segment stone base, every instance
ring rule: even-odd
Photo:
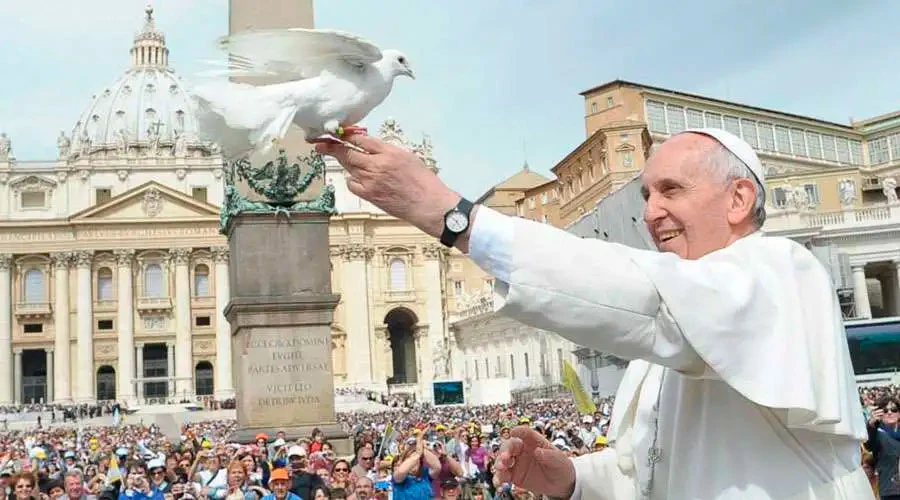
[[[337,457],[343,458],[352,457],[354,453],[352,438],[342,430],[339,424],[333,423],[318,425],[301,425],[282,428],[267,427],[238,429],[229,436],[228,441],[244,444],[250,444],[255,443],[255,436],[260,433],[264,433],[271,437],[282,431],[285,433],[285,441],[290,442],[302,438],[310,439],[313,430],[317,428],[325,434],[326,439],[331,445]]]

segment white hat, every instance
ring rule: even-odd
[[[289,448],[287,455],[288,457],[295,456],[303,457],[307,456],[306,450],[302,446],[294,445]]]
[[[681,133],[693,133],[705,135],[714,139],[736,156],[746,165],[761,185],[764,185],[765,176],[761,161],[753,149],[747,142],[731,133],[721,129],[713,128],[692,128],[684,131]]]

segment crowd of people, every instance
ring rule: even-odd
[[[127,422],[117,426],[93,426],[63,422],[0,433],[0,484],[10,500],[212,500],[433,499],[540,499],[540,495],[495,480],[493,467],[496,454],[513,427],[525,425],[541,431],[551,445],[575,457],[607,447],[606,435],[613,399],[600,400],[595,414],[581,414],[570,399],[552,399],[512,405],[392,408],[379,412],[338,413],[338,420],[353,442],[353,452],[346,457],[336,451],[326,435],[315,429],[310,436],[296,439],[283,433],[256,436],[254,444],[230,443],[235,421],[213,420],[184,424],[180,436],[168,436],[156,426]],[[893,386],[860,390],[871,435],[862,455],[875,490],[888,499],[899,493],[900,430],[898,426],[900,390]]]

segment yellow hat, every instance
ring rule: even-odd
[[[595,440],[595,445],[607,445],[608,442],[606,436],[598,436]]]

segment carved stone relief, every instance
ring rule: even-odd
[[[154,217],[160,214],[164,205],[164,200],[160,191],[156,187],[152,187],[145,192],[142,202],[142,209],[147,217]]]

